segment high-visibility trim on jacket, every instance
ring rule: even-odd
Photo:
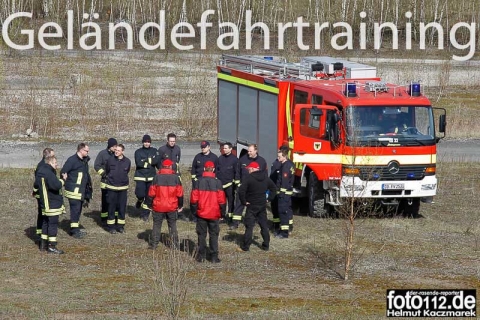
[[[223,154],[218,158],[216,166],[215,173],[216,177],[222,182],[224,189],[230,187],[234,182],[236,174],[236,170],[238,169],[238,160],[236,156],[232,154],[227,155]]]
[[[295,165],[288,159],[282,163],[280,168],[278,171],[276,185],[280,193],[289,196],[293,195],[293,186],[295,169]]]
[[[39,193],[40,199],[40,204],[43,215],[49,216],[53,216],[62,214],[65,210],[63,202],[62,188],[64,184],[63,180],[59,179],[56,174],[56,171],[50,165],[46,165],[40,167],[36,174],[35,185],[38,186]]]
[[[172,170],[178,174],[179,174],[179,169],[178,169],[181,157],[181,151],[180,146],[176,145],[175,144],[173,148],[166,144],[162,146],[157,151],[159,159],[157,164],[157,168],[160,169],[164,160],[169,159],[173,162],[172,169]]]
[[[120,159],[114,156],[108,159],[106,163],[106,177],[107,175],[106,189],[119,191],[123,190],[127,190],[129,186],[129,179],[128,174],[131,168],[131,160],[124,156]]]
[[[155,177],[148,191],[148,196],[153,199],[152,204],[152,210],[156,212],[165,213],[176,211],[178,209],[183,207],[183,189],[179,177],[173,170],[162,168]]]
[[[199,178],[192,188],[191,196],[190,200],[191,206],[195,208],[198,217],[210,220],[218,220],[221,216],[221,212],[225,210],[226,200],[221,181],[215,178],[215,173],[211,172],[204,172],[201,178]]]
[[[135,151],[134,156],[135,163],[135,167],[134,181],[152,181],[156,174],[156,168],[155,168],[158,163],[158,159],[159,159],[156,148],[148,147],[150,148],[141,147]]]
[[[75,154],[68,158],[63,167],[61,171],[62,174],[65,173],[67,174],[67,178],[65,182],[65,196],[70,199],[80,200],[84,200],[86,198],[91,197],[91,180],[88,169],[88,162],[91,157],[81,158],[77,155],[79,154]],[[87,186],[89,190],[87,190]]]
[[[100,184],[101,189],[105,189],[106,187],[106,181],[105,168],[106,162],[109,158],[114,156],[114,152],[113,152],[108,149],[104,149],[99,152],[99,153],[96,158],[94,164],[94,168],[97,173],[101,176],[101,186]]]
[[[204,171],[204,166],[207,161],[212,161],[215,165],[216,167],[218,158],[214,153],[210,152],[206,155],[200,152],[193,159],[191,171],[192,179],[199,178],[201,177]]]
[[[154,177],[149,177],[147,178],[143,177],[134,177],[134,181],[153,181]]]

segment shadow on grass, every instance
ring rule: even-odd
[[[319,269],[324,271],[325,275],[328,276],[344,280],[344,275],[338,271],[340,263],[339,259],[339,255],[337,253],[333,252],[322,251],[317,248],[307,247],[306,251],[313,256],[318,263]]]
[[[70,235],[70,229],[71,231],[70,224],[70,219],[66,218],[62,219],[64,220],[59,221],[59,229],[63,230],[63,231],[69,235]],[[80,229],[81,229],[85,230],[84,226],[83,226],[80,221],[79,228]],[[81,221],[82,217],[82,215],[80,218]]]
[[[196,245],[193,240],[186,238],[188,239],[179,239],[180,248],[179,249],[180,251],[185,252],[192,256],[196,253]],[[152,231],[153,230],[149,229],[145,231],[138,233],[137,238],[144,241],[149,245],[152,239]],[[161,233],[160,239],[160,243],[161,243],[167,248],[172,248],[172,243],[170,237],[168,233]]]
[[[24,230],[25,234],[25,236],[34,242],[35,244],[39,242],[40,237],[39,237],[40,235],[37,236],[36,231],[36,227],[29,227]]]
[[[102,224],[101,218],[100,213],[101,215],[100,211],[96,210],[92,210],[92,211],[84,213],[84,216],[93,220],[96,224],[102,228],[104,228],[104,226]]]

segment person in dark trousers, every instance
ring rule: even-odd
[[[238,189],[242,183],[243,177],[248,176],[248,172],[246,168],[250,163],[255,161],[259,166],[261,172],[266,175],[268,171],[266,162],[264,158],[258,155],[258,148],[256,144],[250,144],[247,150],[247,154],[241,157],[238,162],[238,166],[236,172],[235,183],[238,191]],[[230,230],[234,230],[238,228],[239,224],[242,219],[243,212],[245,207],[238,199],[238,193],[237,195],[237,201],[235,201],[235,206],[232,218],[232,223],[230,226]]]
[[[42,229],[43,217],[40,199],[39,189],[34,186],[32,194],[32,196],[36,198],[37,202],[37,217],[36,230],[36,234],[37,240],[36,238],[35,242],[39,242],[41,239]],[[42,160],[38,163],[36,168],[34,172],[34,177],[35,179],[36,174],[41,166],[46,165],[45,160],[46,158],[50,156],[54,156],[54,150],[51,148],[45,148],[42,153]]]
[[[115,153],[113,157],[109,158],[106,163],[106,172],[107,178],[106,187],[108,191],[107,197],[108,201],[108,214],[107,223],[108,231],[112,234],[121,233],[125,233],[125,219],[129,182],[128,174],[131,168],[131,160],[124,156],[124,152],[125,148],[123,144],[118,144],[115,149]],[[118,217],[115,216],[116,211],[118,211]]]
[[[63,180],[58,178],[56,173],[57,165],[57,160],[54,155],[45,156],[44,165],[39,166],[36,172],[35,186],[39,191],[39,196],[42,213],[42,226],[41,241],[39,247],[40,251],[46,251],[51,254],[62,254],[65,252],[57,248],[57,235],[58,231],[59,215],[65,212],[65,208],[63,202],[62,188],[64,184]]]
[[[181,151],[180,147],[176,143],[176,135],[173,133],[169,133],[167,136],[167,143],[159,148],[158,149],[158,154],[159,160],[157,166],[159,170],[162,166],[162,162],[167,159],[171,160],[173,162],[172,166],[172,170],[180,176],[179,165],[181,157]]]
[[[89,151],[89,146],[84,143],[80,143],[77,147],[77,153],[68,158],[61,170],[62,179],[65,179],[64,192],[65,197],[68,198],[70,207],[70,232],[71,236],[78,239],[83,238],[86,234],[85,230],[81,230],[79,222],[82,210],[82,207],[87,207],[92,196],[92,185],[88,163],[90,159],[88,155]]]
[[[172,165],[172,170],[178,175],[181,181],[180,167],[181,151],[180,147],[176,143],[177,136],[173,133],[169,133],[167,136],[167,143],[159,148],[157,153],[159,158],[157,166],[159,170],[162,166],[162,162],[167,159],[171,160],[173,164]],[[178,219],[181,220],[188,221],[182,210],[178,214]]]
[[[291,198],[293,194],[293,187],[295,168],[293,162],[288,159],[288,151],[284,150],[278,150],[277,159],[281,165],[277,178],[276,185],[278,190],[277,195],[278,212],[280,220],[280,231],[276,235],[277,238],[284,239],[288,238],[289,234],[289,229],[293,227],[293,214]]]
[[[107,189],[106,188],[106,175],[105,166],[107,161],[110,157],[114,156],[115,150],[118,141],[114,138],[109,138],[107,144],[107,148],[100,151],[97,156],[94,163],[94,169],[101,177],[101,182],[100,186],[101,190],[101,211],[100,215],[103,227],[106,227],[106,223],[108,215]]]
[[[201,141],[201,152],[197,154],[194,158],[192,164],[191,171],[192,187],[198,179],[203,175],[204,170],[204,166],[207,161],[213,161],[216,165],[218,158],[212,151],[211,153],[210,144],[208,141]],[[196,222],[196,217],[193,217],[193,222]]]
[[[227,142],[222,145],[223,154],[219,156],[217,163],[215,172],[217,177],[221,182],[228,204],[228,210],[226,216],[227,222],[230,223],[233,216],[234,206],[234,190],[235,186],[234,182],[237,168],[238,160],[236,156],[232,154],[233,147],[231,143]]]
[[[177,217],[177,212],[183,210],[183,188],[179,176],[172,170],[173,161],[169,159],[165,159],[162,163],[162,167],[158,172],[154,179],[153,183],[150,187],[148,195],[151,199],[152,207],[153,224],[152,239],[149,248],[155,250],[158,246],[161,236],[161,229],[163,221],[166,217],[167,220],[169,235],[172,242],[172,248],[179,248],[179,241],[176,223]]]
[[[209,237],[209,245],[211,253],[211,263],[217,263],[221,262],[218,257],[219,249],[218,251],[219,223],[219,219],[225,216],[226,204],[225,194],[222,186],[222,182],[215,177],[215,164],[211,161],[206,161],[203,175],[198,179],[192,187],[190,202],[190,207],[193,213],[197,218],[196,230],[198,237],[198,248],[196,258],[197,262],[203,262],[206,258],[206,237],[208,231]]]
[[[238,190],[239,199],[243,205],[247,208],[244,220],[245,228],[245,232],[243,242],[240,246],[239,251],[248,251],[253,240],[253,230],[256,221],[260,225],[263,242],[260,249],[267,251],[269,250],[270,236],[268,228],[268,224],[266,208],[267,201],[271,201],[275,196],[277,190],[275,184],[267,176],[263,170],[260,170],[260,165],[254,161],[245,167],[249,174],[242,180],[242,183]],[[269,191],[267,196],[267,190]]]
[[[271,202],[271,207],[273,218],[272,220],[273,224],[273,230],[272,230],[275,235],[279,232],[280,228],[280,217],[278,211],[278,199],[276,196]],[[277,184],[278,176],[279,176],[282,165],[282,164],[278,159],[278,158],[273,161],[273,162],[271,166],[270,177],[271,180],[276,184]],[[281,151],[285,151],[288,155],[289,150],[288,146],[283,145],[279,147],[280,152]]]
[[[151,137],[148,135],[143,135],[142,142],[143,146],[135,151],[134,156],[136,167],[134,176],[134,180],[136,183],[135,194],[137,198],[136,208],[141,208],[141,213],[140,215],[143,221],[148,221],[150,210],[147,204],[144,202],[156,173],[156,168],[158,161],[157,150],[151,147]]]

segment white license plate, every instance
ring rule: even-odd
[[[385,183],[387,184],[382,184],[382,190],[403,190],[404,188],[404,184],[402,183]]]

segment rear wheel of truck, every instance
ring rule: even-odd
[[[326,218],[330,216],[334,208],[331,205],[325,204],[325,196],[323,188],[317,178],[313,171],[309,173],[307,188],[308,190],[309,216],[316,218]]]

